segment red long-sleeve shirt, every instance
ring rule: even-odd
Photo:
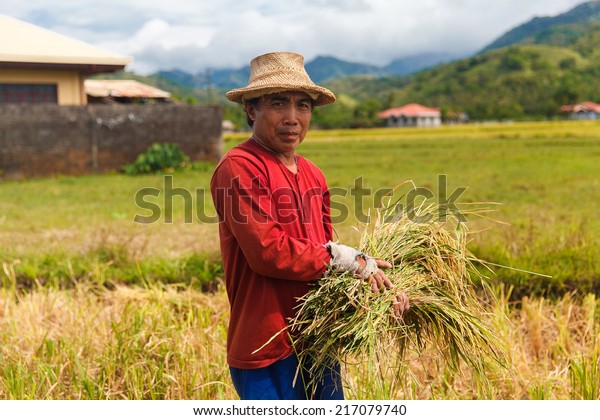
[[[281,332],[288,324],[287,320],[293,316],[298,299],[309,290],[308,282],[322,277],[330,261],[330,256],[324,244],[332,239],[329,190],[322,172],[309,160],[297,155],[298,173],[294,174],[271,152],[250,139],[229,151],[219,163],[211,180],[211,191],[219,219],[219,233],[227,292],[231,308],[227,345],[227,358],[229,366],[245,369],[262,368],[293,353],[287,331]],[[259,351],[252,354],[275,336],[273,340]]]

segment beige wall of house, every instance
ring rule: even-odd
[[[57,99],[59,105],[85,105],[87,101],[84,88],[84,77],[78,71],[40,70],[6,69],[0,69],[0,83],[31,83],[57,84]]]

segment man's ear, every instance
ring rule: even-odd
[[[256,117],[255,112],[256,108],[256,104],[249,102],[248,102],[244,104],[246,114],[247,114],[249,118],[253,121],[255,121]]]

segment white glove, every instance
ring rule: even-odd
[[[379,268],[375,259],[366,255],[351,247],[330,241],[325,245],[331,255],[330,267],[335,272],[349,272],[358,276],[364,279],[368,279],[371,276],[377,273]],[[357,261],[358,257],[362,257],[366,261],[366,266],[364,267]]]

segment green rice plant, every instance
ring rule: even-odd
[[[387,368],[382,370],[375,355],[392,355],[392,366],[401,366],[408,351],[421,355],[434,353],[441,358],[432,369],[442,373],[447,387],[461,372],[461,365],[466,364],[472,372],[474,382],[483,389],[490,389],[487,374],[491,365],[502,366],[506,359],[502,343],[493,328],[492,316],[477,295],[473,282],[475,278],[484,285],[484,279],[474,265],[482,263],[466,249],[468,233],[465,225],[441,205],[424,203],[409,213],[395,212],[395,205],[379,210],[374,222],[364,228],[359,248],[363,253],[392,263],[392,268],[386,273],[395,287],[372,293],[369,283],[350,274],[329,273],[306,295],[300,299],[296,317],[290,321],[290,330],[301,365],[306,366],[309,386],[313,386],[319,381],[325,366],[337,361],[353,362],[366,361],[373,366],[367,370],[381,383],[386,385]],[[410,311],[400,320],[393,313],[392,299],[399,292],[405,292],[410,300]]]
[[[571,385],[571,398],[576,399],[595,400],[600,399],[600,354],[594,353],[588,355],[580,355],[575,357],[570,361],[569,368],[569,374]]]
[[[600,344],[598,340],[600,329],[597,322],[598,314],[598,308],[595,295],[589,294],[583,300],[584,324],[583,333],[583,337],[589,341],[589,352],[584,354],[577,355],[570,360],[569,365],[569,377],[571,384],[571,398],[592,399],[600,399]]]
[[[4,289],[8,289],[14,292],[17,288],[17,277],[14,266],[21,262],[18,260],[16,260],[11,263],[5,263],[7,262],[2,263],[3,270],[0,274],[1,281],[0,285]]]
[[[20,399],[27,399],[29,395],[33,390],[29,389],[30,384],[35,385],[34,381],[32,381],[31,375],[23,366],[14,364],[8,364],[8,363],[3,366],[1,373],[2,377],[1,383],[3,391],[3,398]]]
[[[528,395],[530,399],[535,400],[548,400],[550,394],[549,385],[547,382],[542,384],[536,384],[532,386],[528,389]]]

